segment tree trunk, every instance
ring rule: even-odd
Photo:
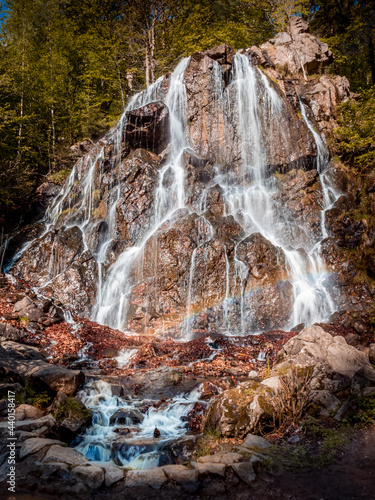
[[[51,118],[52,140],[52,164],[54,168],[54,166],[56,137],[55,132],[55,126],[54,103],[54,96],[53,79],[53,75],[52,42],[51,29],[50,20],[48,20],[49,45],[50,70],[50,87],[51,109]]]
[[[146,45],[145,62],[145,69],[146,83],[146,87],[148,87],[150,83],[150,61],[149,46],[148,41]]]
[[[150,46],[151,50],[150,49],[151,55],[150,53],[151,71],[151,80],[153,84],[155,81],[155,11],[153,14],[151,26],[151,42]]]
[[[371,34],[367,34],[368,43],[369,55],[369,62],[371,70],[372,82],[373,85],[375,85],[375,57],[374,44],[373,39]]]
[[[23,129],[24,105],[24,79],[25,57],[25,25],[23,22],[23,37],[22,48],[21,71],[21,88],[20,111],[20,121],[18,135],[17,155],[16,160],[16,164],[18,168],[18,166],[21,160],[22,153],[21,152],[22,133]]]

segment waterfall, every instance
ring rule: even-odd
[[[54,238],[55,230],[77,228],[81,231],[83,251],[90,250],[97,265],[97,286],[95,303],[91,311],[91,319],[117,329],[125,329],[137,266],[141,268],[146,243],[152,236],[156,240],[163,225],[176,210],[184,209],[184,213],[197,213],[201,222],[197,225],[198,236],[192,242],[190,263],[184,271],[183,288],[178,293],[187,299],[180,309],[180,330],[187,340],[191,338],[194,325],[193,315],[199,307],[198,287],[195,282],[197,266],[201,269],[211,241],[215,240],[213,227],[206,216],[209,190],[216,185],[221,187],[225,217],[232,216],[241,229],[241,241],[234,240],[234,252],[222,241],[225,257],[224,297],[215,312],[220,319],[219,329],[228,334],[253,332],[252,322],[253,294],[248,285],[249,269],[237,251],[240,244],[250,236],[258,232],[285,257],[285,279],[290,281],[293,297],[292,311],[285,329],[300,323],[309,324],[327,319],[335,310],[335,305],[324,283],[328,275],[321,254],[321,243],[326,236],[325,213],[335,202],[339,195],[329,181],[327,170],[329,155],[323,140],[308,119],[304,103],[300,100],[301,115],[315,142],[317,154],[316,167],[321,185],[323,199],[320,214],[320,234],[315,234],[312,228],[297,219],[286,206],[281,206],[279,185],[270,170],[276,145],[274,139],[287,141],[285,119],[287,105],[270,80],[260,69],[253,66],[246,55],[238,53],[234,56],[232,79],[224,78],[222,67],[217,61],[212,61],[210,81],[212,121],[205,122],[209,150],[213,143],[218,150],[211,160],[213,173],[209,180],[201,183],[197,196],[190,207],[185,194],[185,152],[201,157],[192,147],[193,137],[189,140],[188,103],[185,75],[190,59],[183,59],[170,76],[168,92],[162,89],[165,81],[162,77],[145,90],[132,97],[117,125],[90,153],[76,163],[62,189],[45,214],[43,237],[51,232],[51,248],[46,276],[41,278],[41,288],[51,283],[66,270],[66,263]],[[169,110],[169,147],[160,164],[153,194],[151,227],[145,229],[133,246],[127,246],[108,268],[118,229],[117,208],[121,198],[121,181],[116,174],[123,150],[123,140],[129,112],[155,101],[162,101]],[[97,217],[98,198],[106,209],[104,218]],[[233,155],[231,169],[226,162],[227,150]],[[25,253],[33,242],[29,242],[20,251]],[[105,161],[111,149],[109,169]],[[283,152],[290,150],[282,143]]]
[[[185,133],[186,93],[184,82],[184,73],[189,61],[188,57],[181,61],[172,74],[169,89],[165,101],[169,111],[170,135],[171,149],[167,163],[159,172],[158,186],[155,193],[155,218],[153,227],[143,238],[139,245],[127,248],[110,268],[101,292],[97,296],[97,300],[93,310],[92,316],[95,321],[118,329],[122,329],[126,320],[129,298],[133,284],[131,275],[134,263],[140,255],[146,242],[156,231],[159,227],[175,210],[184,206],[184,171],[182,165],[182,156],[187,145]],[[152,97],[155,99],[155,83],[152,89],[146,91],[144,95],[134,96],[127,109],[134,109],[142,105]],[[174,181],[168,187],[164,187],[164,178],[167,172],[172,172]]]

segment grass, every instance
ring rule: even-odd
[[[194,459],[204,456],[216,453],[223,452],[227,452],[232,451],[233,444],[230,440],[226,438],[222,438],[218,429],[208,429],[204,431],[202,438],[198,442],[196,449],[194,453]]]
[[[73,418],[86,421],[91,418],[91,413],[81,402],[74,398],[70,396],[63,405],[60,406],[54,415],[57,421],[62,421],[66,418]]]

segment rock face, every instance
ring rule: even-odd
[[[294,17],[288,33],[281,33],[262,46],[236,52],[232,47],[222,44],[207,51],[195,53],[180,63],[175,70],[132,99],[117,127],[80,159],[47,212],[44,223],[13,268],[14,274],[32,282],[78,313],[115,328],[188,337],[211,330],[245,334],[271,328],[291,328],[297,324],[325,320],[339,307],[361,308],[359,301],[351,303],[354,289],[342,258],[337,269],[333,263],[340,251],[335,244],[357,245],[363,234],[363,221],[354,224],[337,215],[348,200],[338,201],[325,213],[321,212],[339,193],[336,171],[328,162],[329,153],[318,132],[328,136],[335,124],[331,110],[350,95],[346,78],[323,75],[305,81],[301,74],[318,72],[332,61],[332,55],[327,46],[308,32],[308,25]],[[20,304],[19,314],[37,322],[41,312],[31,304]],[[281,75],[286,64],[293,77]],[[366,304],[372,293],[366,290]],[[364,285],[359,292],[364,296]]]
[[[291,73],[296,73],[304,70],[308,74],[314,73],[333,62],[333,56],[327,44],[321,41],[309,33],[308,23],[297,17],[293,17],[289,23],[289,33],[279,33],[276,37],[262,45],[260,49],[266,52],[269,58],[275,66],[277,65],[281,67],[286,66]]]

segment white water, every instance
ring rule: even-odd
[[[165,403],[159,409],[152,406],[153,401],[143,401],[115,396],[113,396],[110,384],[101,380],[89,382],[79,395],[80,399],[91,411],[93,415],[93,424],[82,437],[76,449],[93,461],[112,461],[118,465],[122,465],[134,469],[144,469],[158,466],[166,452],[164,450],[167,444],[187,434],[187,426],[184,419],[193,408],[199,397],[200,393],[199,387],[187,395],[177,396]],[[111,419],[119,409],[127,412],[126,423],[118,423],[114,417],[112,424]],[[144,406],[145,402],[151,405],[145,414],[139,412],[138,406]],[[155,427],[159,430],[161,436],[154,438]],[[121,436],[121,432],[127,429],[131,432]]]
[[[171,149],[168,161],[159,174],[159,180],[155,195],[155,220],[153,228],[148,232],[138,246],[127,248],[119,257],[110,269],[102,291],[97,297],[97,301],[93,310],[93,319],[99,323],[108,325],[114,328],[122,329],[126,319],[129,298],[133,284],[131,276],[134,263],[139,256],[147,240],[158,228],[175,210],[184,206],[184,171],[181,164],[182,156],[187,144],[185,134],[186,94],[183,78],[189,59],[183,59],[176,68],[171,77],[170,86],[165,101],[169,109]],[[173,182],[166,188],[163,183],[166,174],[173,175]],[[131,107],[135,103],[139,106],[139,98],[132,100]]]

